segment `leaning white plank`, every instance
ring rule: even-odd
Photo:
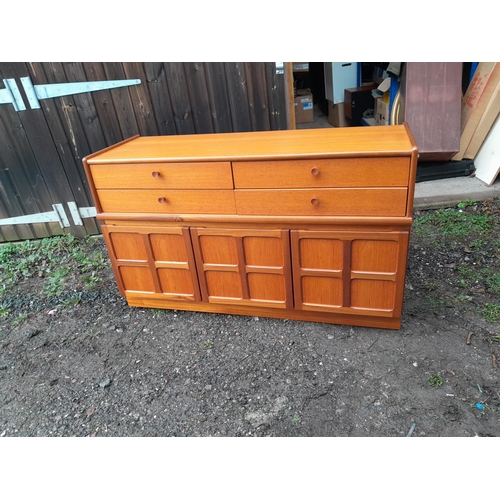
[[[476,177],[489,185],[492,185],[500,171],[500,114],[496,119],[475,158],[474,163],[476,170]]]

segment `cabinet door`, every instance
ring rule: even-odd
[[[291,239],[295,308],[303,310],[398,317],[401,315],[408,244],[408,232],[348,232],[291,230]]]
[[[102,230],[107,245],[118,286],[122,295],[145,296],[177,301],[201,301],[201,296],[199,290],[188,228],[172,227],[151,227],[109,226],[103,225]]]
[[[191,228],[193,246],[199,278],[201,293],[204,301],[215,304],[230,304],[289,309],[293,309],[289,239],[289,231],[285,230],[215,229]]]

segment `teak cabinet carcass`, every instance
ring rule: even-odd
[[[83,161],[119,289],[131,306],[162,308],[260,316],[397,329],[400,325],[418,152],[408,125],[340,128],[154,137],[135,137],[87,157]]]

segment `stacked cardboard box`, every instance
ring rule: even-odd
[[[295,118],[296,124],[306,123],[310,123],[314,122],[313,99],[313,95],[309,89],[296,90],[296,97],[294,98],[295,112]]]

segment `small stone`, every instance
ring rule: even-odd
[[[26,337],[28,338],[32,338],[42,333],[42,330],[32,330],[34,331],[29,331],[25,333]]]
[[[111,380],[109,379],[107,379],[103,381],[99,384],[101,388],[105,388],[111,385]]]

